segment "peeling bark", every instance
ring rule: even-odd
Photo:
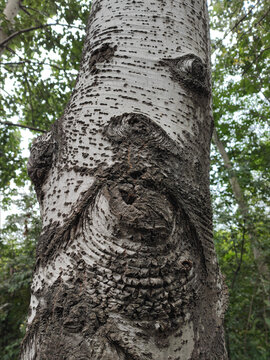
[[[208,22],[205,1],[198,0],[188,4],[184,1],[141,1],[95,0],[92,6],[79,75],[71,98],[61,119],[57,121],[50,133],[39,137],[34,145],[29,164],[29,173],[35,185],[41,209],[43,228],[38,247],[27,333],[22,346],[21,359],[76,359],[191,360],[227,359],[224,342],[223,319],[226,303],[226,292],[216,260],[212,236],[212,219],[209,189],[209,151],[212,128],[210,99]]]

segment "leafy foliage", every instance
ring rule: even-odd
[[[23,194],[16,202],[19,212],[8,217],[6,223],[5,227],[1,230],[0,249],[1,256],[0,261],[0,358],[4,360],[14,360],[18,355],[20,343],[25,331],[25,324],[27,311],[29,306],[30,292],[30,287],[35,259],[35,248],[41,225],[34,195],[27,195]]]
[[[20,178],[16,173],[17,169],[22,174],[25,162],[20,153],[20,147],[21,137],[20,132],[16,129],[12,129],[2,125],[0,125],[0,145],[1,143],[0,152],[0,188],[5,189],[9,186],[11,180],[16,178],[16,185],[22,185]]]
[[[268,345],[269,333],[269,327],[266,322],[266,319],[270,319],[269,304],[266,299],[262,286],[260,284],[260,279],[256,265],[253,259],[253,254],[247,233],[241,224],[233,224],[228,230],[219,230],[215,232],[215,242],[222,272],[226,275],[226,282],[229,290],[230,300],[228,309],[225,320],[227,345],[230,355],[230,359],[240,360],[245,359],[253,359],[268,360],[270,354]]]
[[[43,130],[48,130],[53,122],[61,116],[65,104],[68,100],[75,81],[79,66],[85,25],[90,6],[86,6],[86,1],[79,2],[74,0],[65,1],[24,0],[21,6],[21,10],[12,25],[1,16],[1,26],[5,31],[7,35],[17,34],[6,45],[5,51],[0,60],[0,81],[1,87],[0,104],[0,121],[17,121],[21,124]],[[25,168],[26,163],[22,157],[18,130],[9,128],[5,125],[0,125],[1,132],[0,139],[0,152],[6,156],[1,157],[1,177],[0,188],[7,190],[10,184],[11,178],[15,180],[16,186],[27,179]],[[5,0],[0,0],[1,15],[5,5]]]
[[[269,153],[269,115],[270,91],[269,87],[270,53],[269,38],[270,22],[270,9],[267,3],[259,0],[253,1],[240,0],[232,1],[213,0],[210,5],[212,28],[219,32],[222,36],[213,41],[213,105],[215,125],[219,136],[224,144],[233,169],[228,171],[217,149],[213,148],[212,164],[213,162],[212,181],[216,230],[215,235],[216,246],[222,270],[225,275],[230,295],[230,303],[226,318],[226,327],[230,359],[270,359],[269,343],[270,297],[270,283],[266,281],[262,282],[263,277],[253,255],[257,249],[262,255],[261,260],[266,264],[270,264],[269,232],[270,228],[269,215],[270,196],[269,177],[270,158]],[[241,209],[236,200],[229,179],[235,176],[242,192],[246,210]]]

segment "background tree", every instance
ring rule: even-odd
[[[213,1],[211,8],[212,28],[220,31],[222,37],[213,42],[214,67],[213,78],[215,133],[214,142],[218,152],[213,154],[214,167],[217,171],[212,177],[212,184],[220,188],[215,208],[217,225],[216,240],[221,266],[227,277],[227,281],[230,291],[230,303],[226,321],[228,346],[232,359],[269,359],[269,290],[270,286],[269,275],[269,169],[270,164],[269,147],[269,56],[270,52],[269,41],[269,23],[270,9],[268,4],[262,1]]]

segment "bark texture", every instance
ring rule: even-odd
[[[21,359],[116,360],[190,360],[227,359],[223,330],[223,317],[226,305],[226,294],[218,267],[212,239],[212,219],[209,189],[209,150],[212,131],[210,88],[208,20],[205,0],[165,0],[94,0],[92,5],[80,71],[74,91],[62,117],[55,124],[51,132],[38,138],[33,146],[29,166],[29,174],[35,185],[41,208],[43,228],[38,247],[27,333],[22,346]]]

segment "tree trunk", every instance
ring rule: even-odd
[[[41,209],[43,228],[38,247],[27,333],[23,343],[21,359],[128,360],[227,359],[224,343],[223,324],[226,296],[213,245],[211,205],[209,191],[209,150],[212,131],[211,113],[208,21],[205,0],[153,0],[95,0],[92,4],[80,71],[74,91],[61,119],[57,121],[50,133],[40,136],[33,145],[29,162],[29,174],[35,186]]]
[[[263,252],[260,248],[256,238],[256,234],[253,222],[250,215],[250,211],[249,206],[247,202],[244,197],[243,191],[236,176],[233,171],[233,167],[225,148],[219,137],[217,132],[214,128],[213,135],[213,141],[216,146],[223,160],[225,168],[228,170],[228,175],[234,197],[238,206],[239,211],[241,214],[244,222],[247,229],[247,233],[250,241],[252,252],[253,252],[254,260],[258,270],[260,280],[265,294],[267,299],[269,298],[269,291],[270,277],[269,268]]]

